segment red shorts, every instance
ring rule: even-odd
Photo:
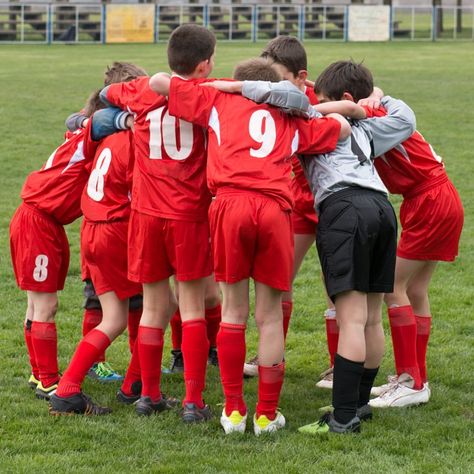
[[[294,254],[292,225],[290,212],[282,210],[276,201],[261,194],[249,192],[222,192],[211,205],[209,213],[214,261],[214,270],[216,281],[222,281],[228,283],[234,283],[250,277],[257,281],[282,291],[288,291],[291,284]]]
[[[10,244],[12,261],[17,284],[21,289],[30,291],[52,293],[63,289],[69,265],[69,243],[63,226],[44,213],[27,204],[22,204],[15,213],[10,224]]]
[[[296,180],[292,180],[291,185],[293,193],[294,207],[292,215],[293,230],[295,234],[315,235],[318,221],[318,218],[314,208],[314,197],[308,188],[306,189],[301,187],[301,186]]]
[[[212,267],[210,247],[209,225],[207,221],[199,222],[182,221],[162,218],[141,213],[132,210],[129,227],[129,237],[128,258],[129,264],[128,275],[131,280],[142,283],[151,283],[168,278],[175,274],[177,281],[188,281],[208,277],[212,272]]]
[[[127,277],[127,245],[128,221],[116,221],[107,223],[98,223],[84,222],[81,231],[81,256],[83,265],[82,274],[88,276],[92,280],[97,296],[111,291],[115,292],[120,301],[142,292],[142,288],[140,284],[130,281]]]
[[[416,196],[404,199],[400,209],[400,219],[402,231],[397,250],[397,256],[407,259],[416,260],[453,261],[458,253],[458,247],[464,219],[463,207],[457,191],[452,183],[448,179],[447,181]]]

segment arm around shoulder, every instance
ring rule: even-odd
[[[149,81],[149,85],[152,90],[158,94],[165,96],[168,96],[169,92],[171,79],[170,75],[166,73],[161,72],[152,76]]]

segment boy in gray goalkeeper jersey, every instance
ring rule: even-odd
[[[351,102],[345,101],[315,106],[324,112],[336,112],[359,119],[352,122],[352,136],[339,142],[335,151],[323,155],[299,157],[315,197],[315,209],[320,214],[316,242],[329,296],[335,302],[338,324],[340,329],[338,350],[334,365],[333,402],[334,412],[323,416],[318,422],[300,428],[301,432],[316,434],[329,432],[360,432],[360,420],[373,417],[367,401],[384,352],[384,337],[381,322],[381,312],[384,293],[393,291],[397,229],[395,213],[387,198],[388,194],[373,165],[373,159],[407,139],[415,129],[415,115],[405,103],[387,96],[381,100],[388,113],[385,117],[365,119],[365,110]],[[283,108],[291,112],[314,114],[302,94],[286,81],[280,83],[246,82],[223,87],[232,92],[242,91],[243,95],[258,102],[266,102]]]

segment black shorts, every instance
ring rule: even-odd
[[[363,188],[349,188],[335,193],[327,198],[321,203],[316,238],[316,243],[328,294],[334,302],[337,294],[345,291],[354,290],[366,293],[389,293],[393,291],[397,237],[397,222],[393,208],[384,194]]]

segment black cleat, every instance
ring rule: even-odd
[[[49,409],[50,415],[55,416],[81,414],[91,416],[97,416],[106,415],[112,412],[110,408],[99,406],[83,393],[81,392],[70,397],[60,397],[54,394],[50,396]]]
[[[169,410],[177,406],[180,402],[180,400],[172,397],[168,397],[162,393],[160,399],[156,403],[152,402],[151,397],[140,397],[136,404],[136,411],[137,415],[148,416],[152,415],[154,413],[159,413],[164,411]]]
[[[210,347],[208,356],[208,360],[207,364],[210,365],[218,367],[219,366],[218,361],[218,355],[217,348],[215,347]]]
[[[120,388],[117,392],[116,397],[117,401],[124,404],[132,404],[136,402],[140,399],[141,393],[142,385],[141,381],[136,381],[131,385],[132,394],[130,395],[125,394]]]
[[[212,414],[209,406],[205,404],[203,408],[199,408],[196,404],[192,403],[185,403],[183,409],[182,415],[182,419],[184,423],[192,423],[208,421],[212,418]]]
[[[170,371],[172,373],[180,373],[184,372],[184,361],[182,351],[179,349],[174,350],[174,348],[171,352],[172,356],[171,360]]]
[[[357,408],[357,415],[361,421],[368,421],[372,420],[373,416],[372,407],[367,404]]]

